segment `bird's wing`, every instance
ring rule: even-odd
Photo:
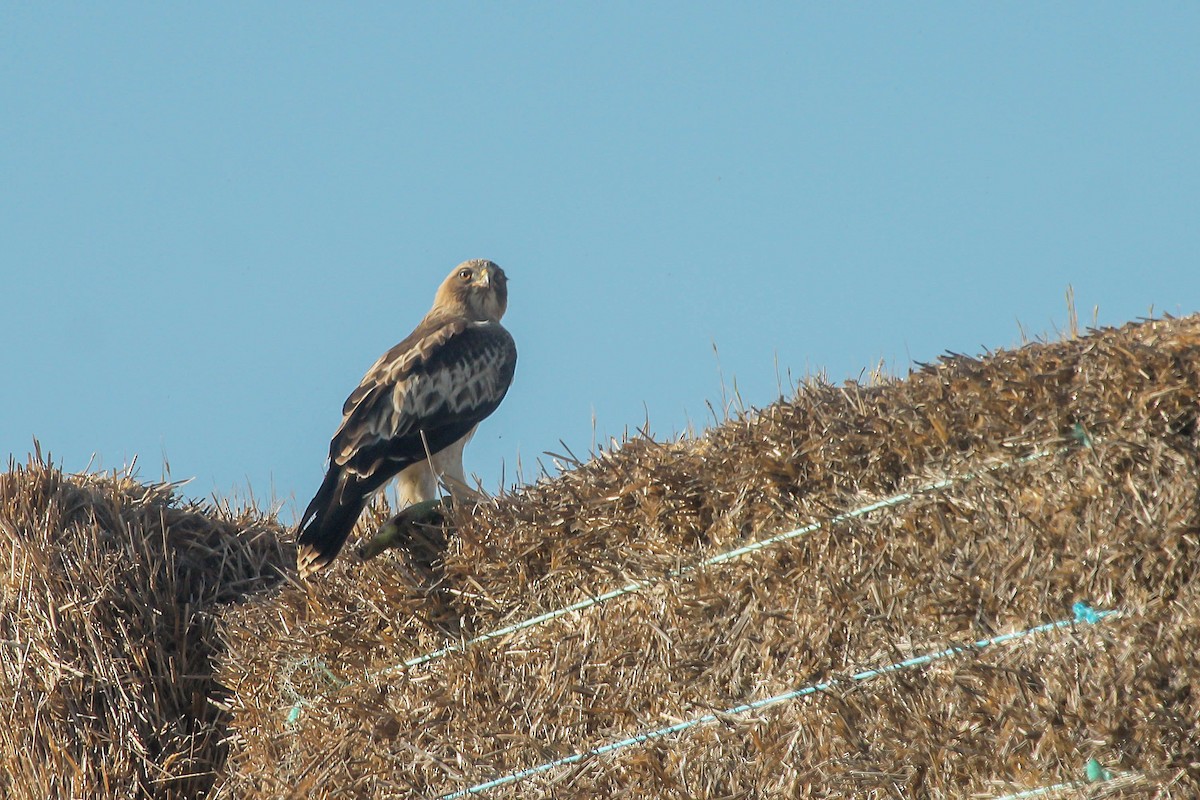
[[[343,420],[331,443],[330,466],[343,468],[370,483],[383,482],[400,470],[454,443],[497,407],[509,388],[515,368],[516,352],[512,337],[497,323],[456,319],[418,327],[410,337],[383,356],[370,370],[345,404]]]

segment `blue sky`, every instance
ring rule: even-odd
[[[1155,312],[1194,313],[1200,284],[1200,4],[656,4],[10,3],[0,6],[0,305],[6,335],[0,358],[0,452],[23,460],[35,435],[66,469],[121,467],[136,455],[142,478],[192,478],[187,495],[277,498],[287,519],[315,491],[343,400],[377,356],[412,330],[448,269],[467,257],[493,258],[512,276],[508,325],[521,351],[516,381],[502,408],[482,426],[465,460],[491,490],[521,462],[528,481],[543,450],[587,451],[594,441],[644,424],[663,436],[711,421],[706,403],[721,404],[721,374],[757,407],[778,396],[778,374],[856,377],[883,360],[897,374],[946,350],[976,353],[1066,326],[1065,288],[1073,285],[1082,319],[1113,325]]]

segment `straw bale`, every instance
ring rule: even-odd
[[[1200,317],[1151,321],[973,358],[953,354],[902,379],[872,385],[807,383],[790,400],[735,418],[695,439],[626,441],[563,474],[473,510],[457,510],[457,528],[433,580],[393,553],[361,565],[349,559],[304,587],[288,585],[223,617],[233,750],[217,793],[229,797],[286,797],[340,793],[364,797],[435,796],[683,719],[956,644],[1067,617],[1076,599],[1129,613],[1121,622],[1042,636],[693,729],[491,792],[492,796],[700,797],[985,796],[1078,779],[1089,757],[1128,776],[1105,790],[1126,796],[1190,797],[1200,794],[1196,685],[1198,536]],[[750,556],[663,581],[670,571],[754,537],[824,519],[873,500],[1048,448],[1055,452],[790,541]],[[652,587],[410,669],[393,668],[405,659],[621,586],[632,580],[655,580]],[[364,531],[388,513],[379,507]]]
[[[228,717],[209,701],[220,694],[212,663],[220,643],[215,633],[215,609],[276,582],[276,566],[288,558],[277,526],[250,512],[235,513],[176,501],[171,485],[144,485],[126,476],[67,476],[38,457],[0,476],[0,559],[7,567],[0,579],[0,694],[9,710],[7,724],[0,726],[0,796],[7,798],[198,797],[210,790],[227,748],[222,742]]]

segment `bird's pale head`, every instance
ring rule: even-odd
[[[459,263],[444,281],[437,292],[434,307],[461,313],[475,320],[499,321],[507,309],[507,278],[503,270],[493,262],[480,258]]]

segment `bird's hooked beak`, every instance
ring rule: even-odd
[[[490,288],[492,280],[492,276],[490,270],[485,266],[480,269],[478,281],[481,286],[485,289]]]

